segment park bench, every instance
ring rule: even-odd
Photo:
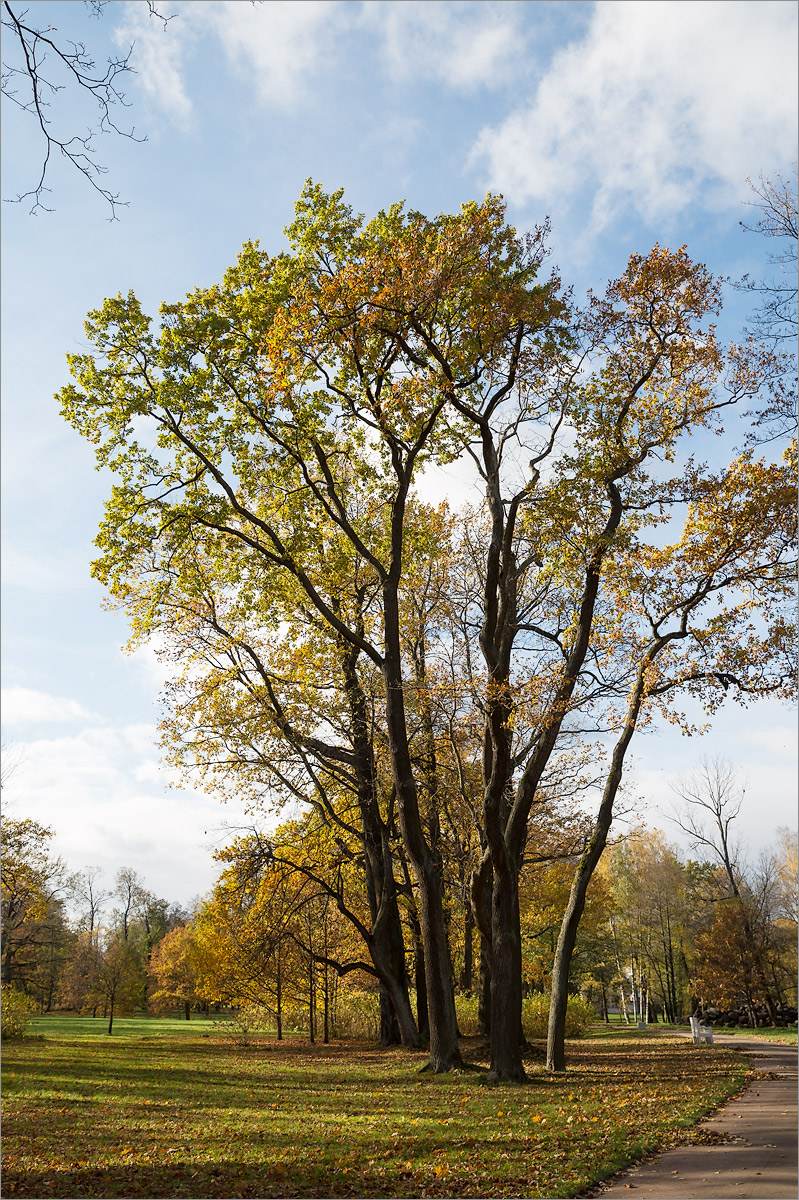
[[[697,1018],[691,1016],[690,1021],[693,1043],[697,1045],[702,1043],[703,1041],[709,1044],[713,1044],[713,1031],[711,1027],[702,1025]]]

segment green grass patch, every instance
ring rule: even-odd
[[[7,1044],[3,1058],[3,1176],[5,1197],[396,1197],[446,1196],[571,1197],[639,1155],[685,1137],[687,1128],[740,1087],[748,1068],[741,1056],[723,1047],[693,1047],[687,1040],[635,1030],[569,1044],[569,1073],[555,1078],[544,1073],[540,1046],[528,1058],[529,1085],[492,1087],[485,1084],[486,1046],[483,1040],[465,1038],[462,1051],[474,1069],[433,1077],[417,1073],[425,1055],[355,1043],[310,1046],[297,1039],[281,1044],[260,1037],[245,1048],[196,1021],[175,1032],[168,1022],[129,1020],[110,1038],[81,1032],[66,1036],[57,1031],[58,1018],[44,1019],[44,1036]],[[149,1034],[160,1023],[166,1032]]]
[[[749,1038],[792,1045],[797,1045],[797,1027],[780,1028],[764,1027],[755,1028],[737,1027],[713,1026],[714,1033],[745,1038]]]
[[[201,1017],[188,1020],[168,1017],[114,1017],[112,1038],[180,1036],[197,1037],[204,1033],[219,1035],[223,1020],[222,1016],[207,1018]],[[56,1038],[108,1037],[108,1018],[100,1016],[95,1017],[58,1014],[33,1017],[29,1023],[29,1034],[35,1037]]]

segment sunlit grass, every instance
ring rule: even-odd
[[[4,1196],[70,1197],[381,1196],[573,1196],[635,1156],[669,1142],[739,1087],[747,1070],[741,1057],[721,1047],[698,1047],[660,1031],[627,1030],[570,1044],[568,1075],[552,1078],[544,1072],[539,1048],[531,1052],[528,1086],[489,1087],[485,1083],[485,1043],[467,1038],[462,1049],[474,1068],[442,1076],[418,1075],[425,1056],[361,1044],[308,1045],[297,1038],[281,1044],[263,1039],[243,1048],[199,1021],[175,1032],[166,1023],[130,1021],[109,1039],[82,1033],[68,1037],[52,1022],[45,1036],[7,1045],[4,1055]]]
[[[761,1027],[757,1028],[714,1026],[714,1033],[768,1041],[793,1045],[797,1045],[797,1026],[782,1028]]]

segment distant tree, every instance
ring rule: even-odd
[[[117,873],[113,895],[119,901],[118,906],[114,911],[113,915],[123,940],[128,940],[131,930],[132,922],[137,914],[146,903],[146,890],[143,879],[138,872],[130,868],[121,868]]]
[[[796,926],[799,922],[799,841],[796,830],[784,826],[777,829],[778,846],[773,856],[775,872],[777,877],[777,917]]]
[[[692,977],[692,989],[705,1006],[712,1005],[724,1008],[746,1008],[750,1022],[754,1026],[761,1024],[757,1014],[757,1007],[773,1005],[770,987],[766,986],[763,968],[763,946],[753,939],[752,918],[740,896],[717,908],[715,919],[709,929],[698,937]]]
[[[78,927],[87,930],[91,938],[98,925],[103,906],[110,897],[110,893],[103,888],[100,881],[103,873],[98,866],[84,868],[70,876],[69,887],[73,900],[83,907],[78,916]]]
[[[156,986],[150,993],[150,1002],[158,1009],[180,1007],[184,1009],[186,1020],[190,1020],[191,1008],[202,999],[199,990],[199,967],[196,937],[192,925],[186,924],[177,927],[166,933],[153,949],[147,968],[148,973]]]
[[[49,844],[54,831],[29,818],[17,819],[3,815],[0,821],[2,844],[0,863],[0,915],[2,922],[2,984],[16,983],[26,990],[32,990],[34,975],[53,951],[54,939],[67,934],[62,911],[62,899],[67,887],[67,871],[62,859],[50,855]]]
[[[746,203],[761,214],[757,220],[740,222],[743,229],[769,238],[771,247],[766,257],[773,273],[761,278],[745,276],[736,286],[758,298],[759,303],[750,318],[749,334],[773,347],[776,369],[770,387],[770,398],[751,414],[753,422],[747,441],[752,444],[780,441],[797,436],[797,389],[795,344],[799,325],[799,222],[796,166],[787,178],[778,173],[771,178],[761,175],[757,182],[747,181],[754,198]]]
[[[112,1033],[114,1017],[120,1015],[132,1015],[140,1001],[142,990],[142,971],[140,959],[132,943],[122,937],[120,932],[101,929],[93,939],[86,931],[80,934],[74,952],[63,971],[60,987],[60,998],[63,1005],[95,1015],[99,1008],[108,1020],[108,1034]]]
[[[130,1015],[134,1013],[142,991],[142,972],[140,960],[131,944],[113,933],[100,948],[96,985],[98,994],[102,998],[108,1019],[108,1035],[112,1033],[114,1015]]]
[[[94,1017],[102,999],[99,989],[98,978],[100,955],[98,944],[99,929],[94,931],[84,930],[77,935],[70,955],[63,968],[59,982],[58,1001],[61,1006],[81,1013],[91,1013]]]
[[[755,981],[759,1001],[765,1005],[770,1021],[776,1024],[777,1014],[772,985],[768,978],[765,948],[759,929],[758,911],[752,900],[752,892],[744,877],[733,828],[743,803],[744,791],[730,762],[720,757],[702,759],[698,769],[675,784],[675,791],[684,803],[681,813],[673,819],[689,837],[694,847],[709,851],[721,869],[717,875],[722,890],[719,899],[728,899],[733,915],[724,915],[720,929],[731,949],[738,944],[736,939],[743,939],[743,951],[735,950],[734,959],[745,973],[745,990],[751,1001],[753,993],[750,978]]]

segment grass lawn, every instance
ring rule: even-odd
[[[472,1068],[438,1077],[417,1074],[425,1055],[355,1043],[310,1046],[298,1037],[282,1044],[263,1038],[237,1046],[211,1021],[120,1020],[112,1037],[98,1036],[99,1019],[42,1018],[34,1022],[34,1036],[3,1046],[3,1193],[5,1197],[401,1197],[448,1196],[571,1197],[648,1150],[691,1137],[690,1126],[743,1084],[747,1062],[726,1047],[695,1046],[663,1029],[615,1030],[569,1043],[567,1076],[549,1077],[543,1071],[541,1047],[534,1047],[528,1061],[529,1085],[487,1087],[485,1041],[464,1038],[463,1051]]]
[[[787,1044],[797,1046],[797,1028],[756,1028],[713,1026],[714,1033]]]

